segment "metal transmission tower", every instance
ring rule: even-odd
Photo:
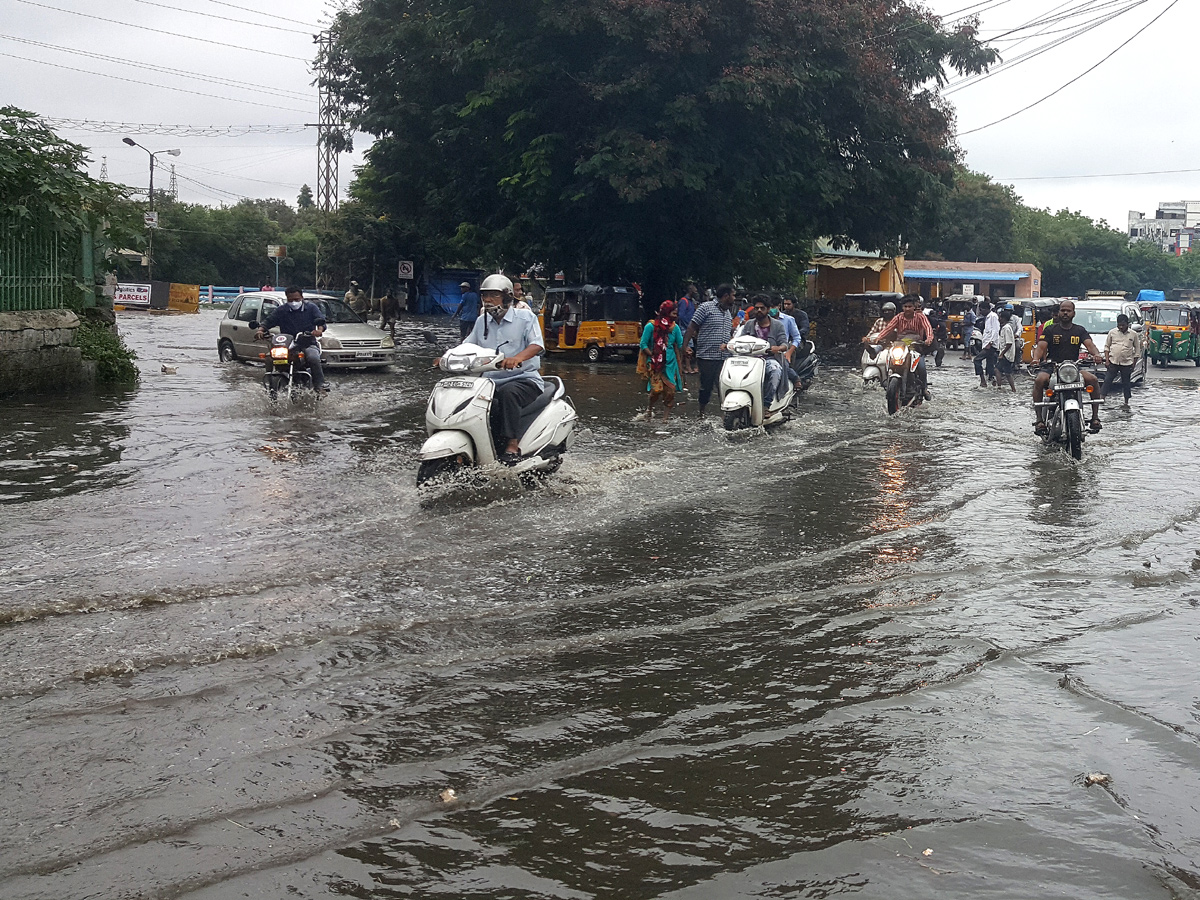
[[[108,181],[108,175],[107,156],[102,156],[102,163],[99,174],[99,179],[102,181]]]
[[[328,70],[318,71],[319,97],[318,150],[318,163],[316,204],[319,211],[326,214],[338,208],[339,153],[336,147],[334,131],[340,127],[335,115],[333,100],[324,76]],[[322,59],[327,61],[332,50],[333,31],[325,31],[316,37]]]
[[[172,199],[177,199],[178,195],[178,188],[176,172],[176,168],[173,163],[170,167],[170,178],[168,192]]]

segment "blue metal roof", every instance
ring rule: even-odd
[[[1031,272],[995,272],[942,269],[911,269],[905,268],[904,279],[920,279],[944,281],[948,280],[969,282],[996,281],[1015,282],[1029,276]]]

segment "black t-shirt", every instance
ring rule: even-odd
[[[1090,333],[1083,327],[1073,323],[1069,328],[1065,328],[1056,322],[1043,329],[1042,339],[1048,343],[1048,349],[1046,359],[1055,363],[1078,360],[1079,354],[1084,342],[1090,338]]]

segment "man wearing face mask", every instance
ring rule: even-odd
[[[544,382],[539,373],[541,356],[544,352],[544,339],[535,314],[531,310],[515,308],[512,282],[504,275],[490,275],[479,285],[484,312],[478,317],[466,342],[505,354],[500,370],[488,372],[484,375],[497,383],[491,407],[491,428],[503,464],[512,465],[519,461],[520,418],[522,409],[538,399],[544,389]]]
[[[790,347],[786,327],[782,321],[771,317],[767,298],[757,296],[748,312],[747,320],[739,329],[738,336],[748,335],[767,340],[770,345],[770,352],[775,355],[765,359],[765,365],[763,392],[763,404],[768,407],[774,400],[782,383],[783,375],[784,355]]]
[[[274,309],[256,331],[255,339],[262,339],[270,329],[278,327],[279,333],[293,336],[308,333],[318,340],[325,330],[326,320],[319,307],[313,302],[304,300],[302,290],[298,287],[288,287],[285,292],[286,302]],[[303,351],[311,375],[313,386],[318,392],[327,392],[324,382],[323,370],[318,345],[312,344]]]

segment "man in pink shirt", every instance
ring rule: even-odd
[[[906,295],[903,299],[901,312],[892,319],[878,335],[877,341],[881,344],[897,340],[911,340],[923,346],[922,352],[933,342],[933,332],[931,324],[921,309],[922,301],[919,295]],[[922,392],[928,400],[927,381],[924,354],[918,362],[917,372],[921,383],[925,388]]]

